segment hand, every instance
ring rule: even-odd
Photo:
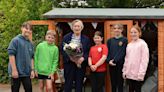
[[[35,76],[38,77],[38,73],[39,72],[35,71]]]
[[[91,65],[90,67],[93,72],[96,71],[97,67],[96,65]]]
[[[84,62],[84,57],[82,57],[78,59],[78,63],[81,64],[82,64],[83,60]]]
[[[126,79],[126,75],[124,74],[122,74],[123,79]]]
[[[50,77],[53,82],[54,80],[54,74],[50,74],[48,77],[49,79]]]
[[[114,62],[114,60],[113,59],[109,61],[109,65],[114,66],[116,66],[116,64],[112,62]]]
[[[139,78],[138,77],[138,81],[143,81],[145,79]]]
[[[18,74],[17,70],[13,70],[15,71],[12,71],[12,77],[14,78],[18,78]]]
[[[31,72],[31,74],[30,78],[33,79],[35,77],[35,73],[33,69]]]

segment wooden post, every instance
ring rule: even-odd
[[[158,92],[164,92],[164,21],[159,21],[158,24]]]

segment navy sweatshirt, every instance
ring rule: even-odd
[[[32,43],[28,40],[26,40],[21,34],[19,35],[12,39],[12,40],[9,45],[8,50],[9,57],[10,55],[14,55],[15,57],[16,67],[18,71],[19,77],[21,77],[30,76],[31,72],[31,61],[34,55],[34,48]],[[11,76],[12,69],[10,63],[9,64],[8,71]]]
[[[117,38],[113,37],[114,38],[108,39],[107,43],[108,51],[107,63],[109,63],[110,60],[114,59],[114,63],[116,63],[118,65],[123,65],[125,56],[126,54],[126,47],[128,42],[126,38],[124,37]]]

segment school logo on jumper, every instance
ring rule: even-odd
[[[102,50],[102,48],[100,46],[98,49],[98,52],[101,52]]]
[[[121,41],[117,44],[120,46],[124,45],[123,44],[123,42]]]

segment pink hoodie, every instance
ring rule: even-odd
[[[148,47],[145,41],[141,39],[138,39],[138,40],[134,42],[130,42],[127,46],[126,51],[125,62],[123,68],[123,75],[125,75],[127,79],[138,80],[143,81],[144,79],[144,78],[147,68],[149,60],[149,52]]]

